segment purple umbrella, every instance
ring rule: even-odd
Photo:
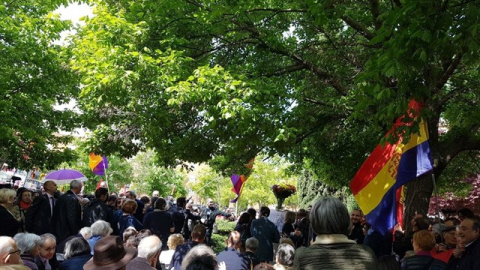
[[[68,183],[74,180],[83,181],[87,181],[88,179],[83,174],[78,171],[69,169],[61,169],[63,170],[54,171],[45,176],[44,181],[50,180],[54,181],[58,183]]]

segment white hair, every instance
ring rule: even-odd
[[[160,239],[155,235],[151,235],[146,237],[141,240],[138,246],[138,255],[139,257],[149,259],[156,255],[160,250],[162,246],[162,243]]]
[[[92,236],[92,231],[90,227],[83,227],[79,232],[79,234],[81,234],[83,238],[87,240],[91,238]]]
[[[70,189],[72,189],[81,188],[82,186],[82,182],[77,180],[74,180],[70,182]]]
[[[14,239],[8,236],[0,236],[0,254],[5,253],[9,253],[13,251],[14,251],[13,244],[15,243]]]
[[[37,235],[32,233],[17,233],[13,238],[16,242],[22,254],[28,254],[35,248],[41,244],[41,240],[40,236]]]
[[[104,237],[107,236],[112,233],[113,230],[112,229],[109,223],[103,220],[98,220],[92,224],[91,227],[91,232],[93,236],[100,236]]]

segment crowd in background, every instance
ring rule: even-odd
[[[46,181],[43,186],[43,192],[36,195],[28,189],[0,188],[0,269],[32,269],[37,270],[74,269],[218,269],[223,270],[288,269],[480,269],[480,220],[470,209],[461,209],[457,214],[444,220],[432,219],[418,213],[411,219],[409,231],[404,231],[398,226],[390,233],[382,235],[367,223],[360,210],[348,211],[343,203],[332,197],[321,198],[306,210],[302,209],[296,212],[286,211],[281,231],[269,218],[270,210],[266,205],[257,210],[250,208],[239,216],[234,230],[228,234],[224,250],[216,254],[211,250],[213,232],[216,219],[221,216],[233,219],[232,213],[220,210],[211,199],[200,212],[194,211],[193,206],[184,196],[175,200],[171,197],[163,198],[155,191],[151,197],[143,196],[138,199],[134,191],[128,191],[121,195],[109,194],[107,188],[99,187],[93,196],[83,197],[79,195],[82,189],[82,182],[72,180],[69,190],[63,194],[58,193],[56,182]]]

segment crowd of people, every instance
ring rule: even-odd
[[[461,209],[456,216],[441,220],[432,220],[421,214],[412,218],[409,230],[404,232],[398,225],[391,234],[381,234],[367,223],[361,211],[356,209],[349,213],[344,204],[336,198],[330,197],[321,198],[306,210],[286,211],[284,223],[280,230],[269,218],[271,209],[264,205],[258,210],[251,208],[239,216],[234,230],[228,234],[224,250],[216,254],[212,249],[212,233],[216,219],[220,216],[232,218],[232,214],[219,209],[211,199],[201,213],[194,213],[192,204],[184,197],[178,197],[175,202],[171,197],[163,198],[155,191],[151,197],[143,196],[138,199],[134,191],[128,191],[121,196],[109,194],[107,188],[99,187],[91,198],[79,196],[83,183],[72,180],[69,191],[59,195],[55,181],[46,181],[43,185],[43,193],[36,196],[29,189],[0,188],[0,269],[66,270],[87,269],[104,269],[219,270],[357,269],[463,269],[467,270],[480,269],[480,218],[468,209]]]

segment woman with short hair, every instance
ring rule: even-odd
[[[170,264],[177,246],[184,243],[184,239],[182,235],[183,234],[176,233],[178,234],[174,234],[170,235],[167,242],[168,250],[163,251],[161,252],[159,257],[159,261],[162,267],[162,269],[170,269]]]
[[[118,228],[120,237],[122,237],[124,231],[129,227],[133,227],[138,231],[142,230],[143,226],[141,222],[137,220],[134,216],[135,213],[137,208],[137,204],[135,200],[130,199],[127,199],[123,202],[122,206],[121,211],[122,209],[122,214],[119,219],[117,223]]]
[[[39,254],[39,247],[41,243],[41,237],[35,234],[29,233],[17,233],[13,239],[17,242],[18,247],[21,251],[21,257],[24,263],[24,265],[28,267],[33,270],[38,270],[38,266],[36,264],[35,259]]]
[[[280,244],[278,247],[276,255],[276,262],[274,266],[273,266],[275,270],[292,270],[294,261],[295,250],[293,246],[293,245],[288,244],[284,243],[286,244]]]
[[[436,243],[435,238],[433,233],[427,230],[420,230],[413,234],[412,244],[414,249],[415,255],[409,257],[405,257],[402,262],[401,267],[402,270],[425,269],[437,270],[446,269],[447,265],[445,262],[436,259],[431,256],[431,250],[435,247]]]
[[[312,208],[310,215],[311,228],[317,236],[315,241],[308,247],[301,247],[296,250],[294,262],[294,269],[320,269],[343,270],[364,270],[377,269],[377,260],[372,250],[365,246],[358,244],[353,240],[347,239],[350,232],[350,216],[347,209],[343,203],[337,199],[332,197],[325,197],[318,200]]]
[[[103,220],[98,220],[92,224],[91,227],[92,237],[87,240],[91,248],[91,254],[93,255],[94,246],[96,242],[102,238],[102,237],[109,236],[112,232],[113,231],[109,223]]]
[[[0,190],[0,217],[2,217],[2,223],[0,227],[0,236],[8,236],[13,237],[17,233],[19,229],[21,224],[20,219],[17,219],[11,210],[15,199],[16,193],[13,189],[4,188]]]
[[[89,243],[82,237],[77,237],[72,239],[66,243],[65,252],[64,256],[66,260],[59,265],[59,270],[83,270],[83,267],[87,261],[89,261],[92,257]]]

